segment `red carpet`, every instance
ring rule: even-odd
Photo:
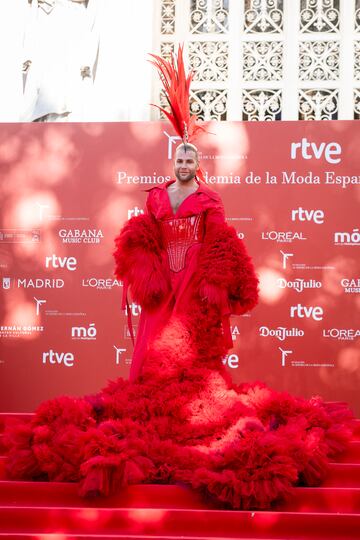
[[[189,540],[228,539],[310,540],[314,539],[329,540],[360,539],[360,420],[358,425],[349,450],[337,463],[332,464],[327,481],[319,488],[296,488],[290,501],[269,511],[228,511],[211,509],[202,502],[200,497],[184,487],[176,486],[146,485],[131,486],[115,497],[88,502],[77,496],[77,486],[73,484],[6,481],[4,477],[4,457],[0,459],[0,538],[51,540],[94,539],[158,539],[165,540],[185,538]],[[0,432],[6,419],[20,415],[0,414]]]

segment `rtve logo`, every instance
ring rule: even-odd
[[[70,271],[75,271],[76,269],[77,261],[75,257],[59,257],[54,254],[51,256],[47,256],[45,262],[46,269],[47,268],[65,268]]]
[[[308,160],[315,158],[315,159],[319,160],[324,154],[325,160],[329,163],[338,163],[341,161],[341,157],[334,157],[336,156],[340,156],[342,151],[340,144],[333,142],[328,143],[322,142],[318,145],[313,142],[308,142],[307,138],[302,138],[301,142],[295,142],[291,143],[291,159],[296,159],[299,151],[302,158]]]
[[[42,359],[42,363],[45,364],[49,363],[53,365],[55,364],[59,365],[63,364],[66,367],[73,367],[74,363],[74,355],[69,352],[62,352],[58,353],[51,349],[47,352],[43,352]]]
[[[312,306],[308,307],[298,304],[295,306],[290,306],[290,317],[293,318],[297,317],[302,318],[311,318],[317,321],[321,321],[323,318],[323,309],[319,306]]]
[[[323,224],[324,222],[324,212],[321,210],[308,210],[304,209],[301,207],[298,208],[291,211],[291,220],[294,221],[298,220],[303,222],[306,221],[312,221],[317,224]]]
[[[136,206],[133,208],[128,210],[128,219],[131,219],[133,217],[141,215],[139,214],[144,214],[144,210],[141,209]]]

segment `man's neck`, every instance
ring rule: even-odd
[[[194,178],[188,181],[181,181],[176,178],[176,179],[173,185],[175,188],[183,191],[192,190],[198,187],[198,183],[194,176]]]

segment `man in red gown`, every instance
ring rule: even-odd
[[[217,348],[222,347],[224,354],[232,345],[229,323],[230,312],[243,313],[256,305],[258,293],[257,288],[258,282],[251,262],[241,241],[236,238],[233,231],[225,223],[224,209],[219,195],[197,179],[196,174],[199,167],[198,152],[193,144],[181,144],[176,151],[174,165],[176,180],[172,180],[163,185],[149,188],[146,206],[146,216],[132,220],[118,239],[118,248],[115,254],[117,265],[117,276],[126,280],[125,289],[129,285],[141,305],[142,310],[130,373],[130,380],[134,381],[141,373],[148,353],[160,340],[163,346],[167,335],[176,325],[178,329],[177,345],[181,348],[181,342],[193,324],[200,324],[193,316],[201,306],[205,316],[210,309],[219,316],[214,326],[221,330],[222,337],[216,344]],[[142,234],[137,229],[145,222],[153,232],[158,249],[148,246],[145,254],[143,246],[133,247],[137,244],[136,233]],[[230,284],[234,290],[238,287],[238,295],[231,295]],[[132,249],[127,249],[129,237]],[[209,321],[204,320],[204,332]]]

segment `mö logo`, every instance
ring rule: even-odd
[[[265,326],[259,327],[259,332],[261,337],[276,337],[278,340],[283,341],[289,337],[304,337],[304,331],[300,329],[296,328],[291,328],[289,329],[285,327],[278,327],[274,329]]]
[[[133,208],[128,210],[127,217],[128,215],[128,219],[130,219],[135,216],[139,216],[140,214],[144,214],[144,210],[141,209],[136,206]]]
[[[56,269],[61,268],[65,268],[70,271],[76,271],[77,261],[75,257],[59,257],[54,254],[51,256],[47,256],[45,260],[45,264],[46,268],[51,268],[51,267]]]
[[[48,363],[54,365],[54,364],[61,365],[63,364],[66,367],[73,367],[74,363],[74,355],[69,352],[62,352],[58,353],[51,349],[48,352],[44,352],[42,356],[42,364],[47,364]]]
[[[354,228],[352,232],[335,232],[334,235],[334,241],[335,245],[360,245],[360,232],[358,228]]]
[[[232,369],[237,369],[239,366],[239,359],[238,355],[233,353],[234,354],[229,354],[224,357],[222,361],[222,363]]]
[[[321,288],[323,284],[319,281],[313,280],[305,280],[301,278],[296,279],[293,281],[288,281],[282,277],[277,280],[277,286],[280,288],[290,288],[300,293],[305,289]]]
[[[295,160],[298,156],[298,151],[302,158],[308,160],[315,159],[320,160],[324,156],[325,160],[329,163],[340,163],[341,159],[341,154],[342,150],[340,144],[333,142],[328,143],[322,142],[318,144],[313,142],[309,142],[306,138],[302,138],[301,142],[295,142],[291,143],[291,159]]]
[[[300,318],[311,318],[317,321],[321,321],[323,318],[323,309],[319,306],[312,306],[308,307],[298,304],[295,306],[290,306],[290,317],[295,318],[296,316]]]
[[[88,327],[89,328],[83,327],[72,327],[71,331],[71,335],[72,339],[89,340],[96,340],[97,331],[95,325],[95,323],[90,323]]]
[[[303,222],[306,221],[312,221],[317,224],[324,224],[324,213],[321,209],[315,210],[307,210],[300,207],[291,211],[291,220],[294,221],[298,220]]]

